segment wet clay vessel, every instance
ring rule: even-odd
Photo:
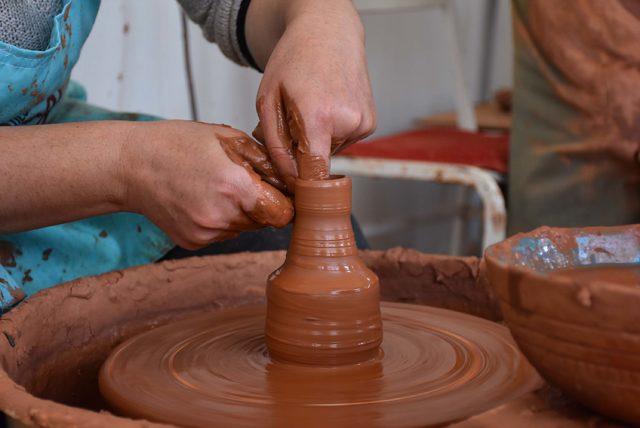
[[[520,234],[487,249],[485,254],[490,282],[499,300],[504,317],[520,348],[544,378],[584,404],[605,415],[632,423],[640,423],[640,287],[615,283],[607,276],[595,278],[557,276],[553,270],[603,264],[640,263],[640,224],[632,226],[567,229],[543,227],[526,234]]]
[[[296,214],[291,241],[285,263],[270,276],[267,285],[267,309],[265,333],[266,343],[272,358],[299,363],[330,366],[357,363],[371,359],[377,355],[382,339],[382,324],[380,310],[379,278],[361,261],[356,247],[350,218],[351,208],[351,178],[343,176],[335,176],[325,180],[296,180],[295,203]]]

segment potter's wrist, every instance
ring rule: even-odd
[[[152,123],[141,123],[128,123],[120,130],[121,134],[117,144],[117,148],[119,154],[115,173],[114,177],[117,183],[117,188],[121,190],[118,195],[118,203],[122,211],[140,212],[135,195],[139,193],[138,189],[144,184],[142,179],[146,174],[147,170],[153,171],[153,168],[146,168],[145,161],[150,158],[143,153],[149,150],[149,145],[153,143],[154,139],[153,135],[155,130]]]
[[[298,31],[302,34],[307,35],[311,33],[316,34],[316,38],[335,37],[346,38],[351,32],[359,41],[364,42],[364,30],[358,14],[350,0],[278,0],[274,1],[256,0],[251,0],[244,24],[247,47],[250,54],[260,68],[264,71],[274,49],[287,31]]]
[[[285,30],[301,23],[311,29],[316,30],[327,28],[326,37],[330,37],[334,34],[344,38],[345,34],[352,33],[364,41],[364,28],[357,12],[351,1],[352,0],[329,0],[320,2],[313,0],[300,0],[287,2],[283,14],[284,18]]]

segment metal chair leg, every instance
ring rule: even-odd
[[[506,213],[504,199],[495,177],[490,172],[477,167],[452,164],[416,161],[407,161],[367,158],[355,158],[338,156],[332,160],[332,170],[337,173],[342,173],[359,176],[386,178],[408,179],[457,184],[473,187],[479,195],[483,204],[483,237],[482,244],[483,250],[488,246],[504,239],[506,234]]]
[[[456,118],[458,128],[470,131],[477,131],[477,123],[472,100],[469,93],[465,79],[462,57],[456,24],[454,7],[452,1],[447,1],[442,4],[442,10],[445,17],[449,47],[451,53],[450,57],[454,75]]]

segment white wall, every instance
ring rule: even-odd
[[[368,15],[363,17],[367,33],[367,49],[374,92],[378,106],[380,135],[409,128],[417,117],[453,109],[453,75],[450,51],[445,34],[446,28],[442,12],[438,8],[392,14]],[[464,63],[466,82],[470,93],[474,100],[481,99],[481,79],[480,72],[483,56],[484,12],[488,1],[476,0],[460,0],[455,2],[458,34]],[[498,25],[493,49],[501,54],[500,58],[493,57],[501,62],[493,67],[491,88],[511,85],[511,42],[507,9],[510,4],[505,0],[499,0]]]
[[[115,109],[151,113],[169,118],[189,118],[189,113],[184,72],[178,4],[173,0],[103,0],[96,24],[72,76],[88,88],[90,102]],[[367,15],[363,17],[367,33],[367,47],[372,83],[379,113],[379,135],[409,128],[418,116],[453,109],[452,74],[448,61],[449,52],[444,43],[442,14],[438,8],[426,10],[379,15]],[[237,66],[224,58],[216,46],[205,41],[198,27],[191,25],[191,45],[199,109],[203,120],[227,123],[244,130],[251,130],[256,122],[254,102],[260,75],[253,70]],[[481,63],[485,0],[455,0],[467,81],[472,94],[476,100],[481,94],[479,70]],[[510,84],[511,74],[507,0],[499,0],[500,14],[496,51],[499,64],[493,68],[491,84],[495,87]]]
[[[169,118],[189,118],[178,5],[174,0],[103,0],[96,24],[72,77],[87,86],[90,102],[114,109],[150,113]],[[367,33],[367,50],[373,89],[378,109],[379,124],[377,136],[413,127],[415,118],[453,109],[453,82],[442,12],[438,9],[379,15],[365,15],[363,19]],[[354,186],[354,212],[362,219],[365,232],[374,233],[393,221],[394,213],[384,207],[402,207],[402,212],[413,219],[425,218],[419,230],[404,230],[405,239],[395,231],[372,238],[376,246],[406,245],[432,252],[446,252],[449,247],[448,237],[452,217],[441,213],[451,207],[455,194],[450,187],[404,183],[386,184],[383,194],[368,180],[356,180]],[[255,98],[260,76],[257,72],[236,65],[225,59],[216,46],[205,42],[198,27],[191,25],[191,47],[199,108],[201,120],[227,123],[242,130],[251,131],[256,123]],[[511,85],[511,43],[508,0],[497,0],[498,10],[487,86],[482,84],[482,69],[484,56],[485,14],[490,0],[454,0],[467,84],[474,100],[479,100],[484,92],[490,94],[495,88]]]

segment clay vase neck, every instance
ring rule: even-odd
[[[378,354],[382,336],[382,327],[379,304],[379,284],[377,276],[365,266],[358,255],[350,219],[351,205],[351,180],[347,177],[336,177],[326,180],[318,181],[296,180],[295,201],[296,215],[292,237],[285,263],[269,277],[267,288],[267,315],[265,332],[267,347],[272,358],[297,363],[323,365],[353,364],[374,358]]]

